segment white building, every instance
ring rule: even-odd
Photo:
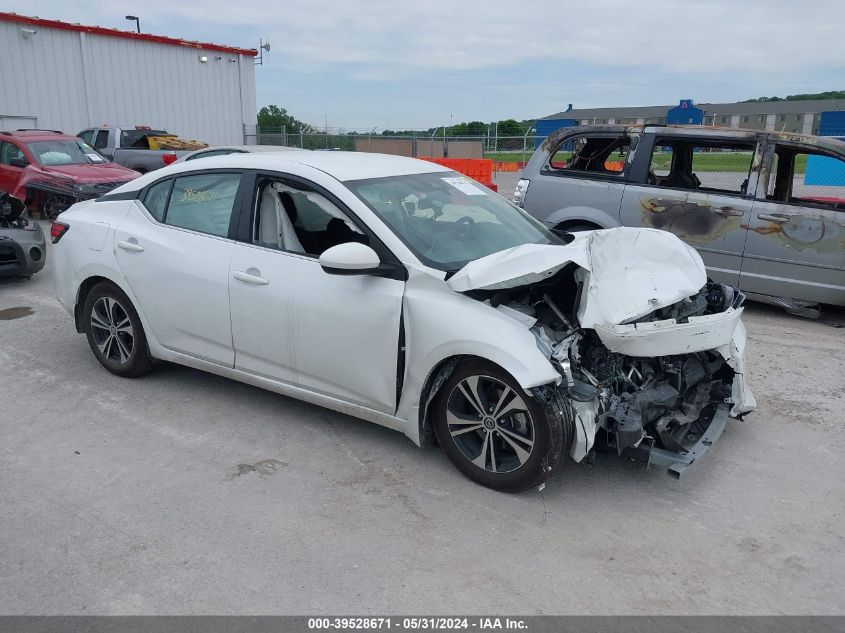
[[[89,127],[105,125],[124,126],[146,125],[212,144],[242,144],[244,124],[254,128],[257,116],[253,50],[29,17],[0,12],[0,130],[27,128],[55,129],[72,134]]]

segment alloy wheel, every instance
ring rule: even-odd
[[[535,430],[533,419],[523,398],[510,387],[496,378],[482,375],[474,375],[461,380],[453,389],[447,401],[446,420],[449,433],[454,443],[465,457],[476,466],[492,473],[504,473],[518,469],[526,463],[534,450]]]
[[[94,342],[102,356],[110,362],[119,365],[125,365],[131,358],[135,342],[135,335],[130,318],[126,310],[118,301],[111,297],[102,296],[92,306],[90,323]]]

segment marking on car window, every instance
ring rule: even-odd
[[[196,203],[202,203],[211,202],[217,199],[218,195],[218,191],[205,191],[190,189],[183,190],[182,198],[180,198],[179,202],[184,202],[186,201]]]

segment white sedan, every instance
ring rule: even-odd
[[[477,483],[512,492],[540,484],[565,454],[579,462],[592,450],[607,448],[679,474],[718,439],[729,417],[740,417],[756,405],[744,379],[742,295],[730,287],[708,282],[699,254],[670,233],[646,229],[616,229],[558,236],[487,188],[436,164],[394,156],[337,152],[284,152],[228,155],[175,164],[140,177],[98,199],[75,204],[52,225],[56,292],[101,365],[114,374],[134,378],[152,369],[156,360],[178,363],[245,382],[399,430],[419,445],[435,440],[458,469]]]
[[[209,158],[238,153],[258,153],[296,151],[308,151],[299,148],[275,145],[228,145],[224,146],[213,146],[200,149],[186,153],[175,161],[177,163],[205,158]]]

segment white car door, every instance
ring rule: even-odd
[[[227,236],[242,174],[230,172],[201,172],[163,180],[150,186],[133,206],[126,219],[115,231],[114,250],[118,264],[158,342],[167,349],[230,367],[234,364],[234,352],[232,347],[228,289],[229,263],[234,241]]]
[[[280,181],[269,177],[258,177],[249,211],[249,226],[253,228],[249,242],[238,242],[233,249],[230,267],[230,289],[233,343],[235,350],[235,367],[251,373],[297,385],[307,389],[387,413],[395,412],[400,338],[401,310],[404,280],[368,275],[331,275],[322,270],[317,257],[329,240],[371,239],[335,221],[337,216],[320,219],[321,206],[329,200],[321,195],[294,192],[284,205],[280,200],[284,191],[272,190],[270,184]],[[295,205],[299,210],[299,217],[291,210]],[[336,205],[332,213],[342,213]]]

